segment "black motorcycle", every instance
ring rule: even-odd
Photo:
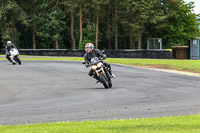
[[[112,87],[111,76],[109,72],[108,71],[107,67],[104,66],[103,61],[104,60],[101,60],[97,57],[93,57],[95,58],[92,58],[90,63],[89,66],[91,66],[91,70],[92,70],[94,76],[96,76],[98,81],[103,84],[105,88],[110,88]],[[86,62],[81,63],[84,64],[86,64]]]

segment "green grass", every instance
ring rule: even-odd
[[[199,133],[200,131],[200,115],[193,115],[189,116],[178,116],[174,117],[152,118],[130,119],[120,120],[98,121],[94,121],[72,122],[60,122],[41,124],[16,125],[4,126],[0,126],[0,132],[3,133],[162,133]]]
[[[32,57],[34,58],[25,58],[21,57],[21,60],[46,60],[59,61],[84,61],[84,59],[83,58],[73,57],[52,57],[54,58],[50,57],[43,58],[45,57],[36,58]]]
[[[121,58],[108,58],[107,57],[106,62],[111,63],[122,64],[136,66],[149,66],[153,67],[166,68],[179,70],[195,72],[200,73],[200,60],[179,60],[171,59],[167,60],[163,59],[131,59],[125,58],[127,59]],[[66,61],[81,61],[85,60],[81,57],[59,57],[41,56],[23,56],[22,54],[21,59],[22,60],[50,60],[57,61],[55,60]],[[6,60],[2,55],[2,59],[1,57],[0,60]]]
[[[163,68],[167,68],[179,70],[189,71],[194,72],[198,72],[199,74],[200,70],[200,60],[177,60],[171,59],[167,60],[157,59],[107,59],[108,62],[111,63],[123,64],[137,66],[150,66],[155,67],[157,66]]]
[[[166,68],[180,70],[195,72],[196,72],[200,73],[200,60],[177,60],[171,59],[167,60],[157,59],[132,59],[114,58],[108,58],[107,57],[106,62],[111,63],[122,64],[136,66],[150,66],[155,67]],[[50,58],[46,57],[48,58],[25,58],[22,60],[60,60],[64,61],[68,60],[73,61],[82,61],[85,59],[78,57],[69,58],[64,57],[60,58],[61,57],[54,58]]]

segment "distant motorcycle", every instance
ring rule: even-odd
[[[103,84],[105,88],[110,88],[112,87],[111,76],[108,71],[107,67],[104,66],[103,62],[104,61],[97,58],[99,57],[95,57],[91,59],[91,63],[90,64],[92,72],[93,70],[93,75],[96,76],[98,81]],[[86,64],[86,62],[81,63],[84,64]]]
[[[21,65],[21,61],[19,56],[19,52],[16,48],[12,48],[10,51],[11,55],[10,54],[10,58],[13,62],[17,62],[20,66]]]

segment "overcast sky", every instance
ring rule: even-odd
[[[199,14],[200,14],[200,0],[183,0],[186,2],[192,2],[190,1],[194,2],[194,7],[195,5],[194,9],[194,13]]]

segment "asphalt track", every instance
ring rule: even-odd
[[[112,64],[112,69],[116,76],[113,80],[113,87],[105,90],[102,84],[94,84],[95,80],[89,77],[88,74],[89,69],[87,69],[80,62],[64,61],[23,61],[21,66],[17,65],[13,66],[6,61],[0,61],[0,125],[15,124],[42,123],[60,121],[72,121],[95,120],[124,119],[150,117],[156,117],[176,115],[182,115],[197,114],[200,109],[200,77],[152,70]]]

